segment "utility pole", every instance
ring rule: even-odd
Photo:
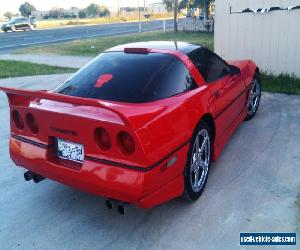
[[[119,14],[120,11],[120,0],[118,0],[118,11],[117,12],[119,16],[120,12]]]
[[[178,4],[178,0],[174,0],[174,32],[177,32],[178,31],[177,22],[177,18]]]
[[[146,12],[146,0],[144,0],[144,15]]]
[[[138,14],[139,18],[138,16],[139,20],[139,32],[141,32],[141,19],[140,6],[140,0],[138,0]]]

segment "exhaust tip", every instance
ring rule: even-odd
[[[125,209],[123,205],[118,205],[118,209],[117,209],[120,215],[124,215],[125,213]]]
[[[44,180],[46,178],[40,175],[36,174],[33,176],[33,181],[36,183],[38,183]]]
[[[28,171],[24,173],[24,177],[25,181],[29,181],[33,179],[33,174],[29,171]]]
[[[110,200],[106,200],[105,203],[105,204],[108,209],[112,209],[113,207],[113,205],[111,201]]]

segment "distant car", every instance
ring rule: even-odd
[[[8,96],[11,116],[10,123],[10,156],[15,164],[29,170],[24,175],[26,181],[32,180],[37,183],[47,178],[105,197],[108,209],[116,204],[120,213],[124,212],[123,203],[135,204],[143,208],[150,208],[184,194],[189,201],[197,200],[203,191],[207,180],[211,162],[216,160],[230,137],[242,121],[253,118],[258,108],[261,96],[261,85],[258,67],[251,60],[235,61],[225,61],[206,47],[179,42],[145,42],[121,45],[107,50],[57,88],[50,91],[33,91],[0,87]]]
[[[11,31],[13,32],[19,30],[33,30],[37,27],[36,26],[34,19],[30,20],[28,18],[24,18],[23,17],[19,18],[15,18],[1,25],[1,27],[2,31],[6,32]]]

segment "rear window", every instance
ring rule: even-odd
[[[149,102],[169,97],[178,94],[195,87],[195,85],[184,63],[176,57],[168,54],[153,53],[145,54],[129,54],[122,52],[108,52],[100,55],[93,61],[75,74],[68,80],[56,89],[55,91],[62,94],[80,97],[99,99],[123,102],[138,103]]]

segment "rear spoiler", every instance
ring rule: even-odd
[[[30,101],[36,98],[39,99],[43,99],[66,103],[82,106],[99,107],[110,111],[118,115],[125,124],[130,126],[128,119],[120,112],[110,107],[109,103],[94,99],[78,97],[70,96],[51,92],[43,91],[24,90],[22,89],[12,88],[0,87],[0,91],[2,91],[6,93],[8,97],[10,105],[23,106],[29,105]]]

